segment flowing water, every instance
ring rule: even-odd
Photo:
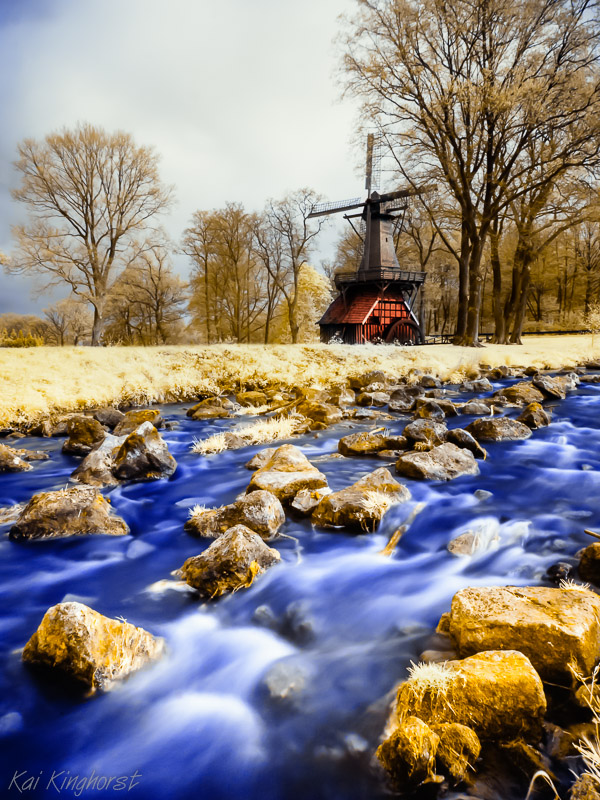
[[[231,426],[233,421],[195,422],[184,417],[187,406],[163,406],[164,417],[179,421],[179,427],[162,433],[179,465],[171,480],[126,485],[105,492],[132,530],[128,536],[13,543],[7,537],[9,526],[0,529],[0,798],[21,796],[11,778],[31,797],[112,795],[116,788],[130,797],[208,800],[376,800],[387,793],[369,764],[385,722],[390,692],[418,657],[455,592],[466,585],[539,584],[549,565],[561,561],[575,563],[574,553],[591,541],[582,529],[600,526],[600,386],[583,381],[578,390],[553,406],[553,423],[524,442],[490,444],[479,475],[446,483],[407,481],[414,500],[389,510],[376,534],[358,536],[312,529],[309,523],[288,518],[282,532],[296,538],[275,541],[283,559],[250,588],[212,603],[201,603],[191,592],[174,590],[169,573],[210,544],[182,531],[190,507],[199,502],[211,507],[231,502],[248,484],[251,473],[242,466],[260,447],[201,457],[189,451],[191,440]],[[68,599],[76,599],[111,617],[121,617],[167,639],[168,656],[102,695],[87,699],[70,695],[60,685],[31,673],[21,662],[20,651],[50,606]],[[28,500],[35,491],[63,488],[78,459],[61,454],[62,439],[26,439],[16,446],[47,450],[52,458],[26,473],[0,476],[0,506]],[[330,459],[317,460],[334,491],[385,463],[376,458]],[[310,459],[336,453],[338,437],[351,432],[345,423],[314,436],[310,434],[294,440]],[[450,540],[465,530],[480,530],[483,548],[476,556],[456,558],[445,549]],[[426,504],[390,559],[377,554],[418,501]],[[400,415],[389,429],[400,433],[408,418]],[[467,425],[469,417],[449,419],[450,428]],[[373,428],[374,423],[360,423],[353,430]]]

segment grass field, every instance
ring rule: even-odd
[[[187,347],[129,347],[97,348],[81,347],[13,349],[0,349],[0,427],[34,422],[49,415],[105,405],[139,405],[195,399],[200,392],[216,390],[230,392],[246,389],[343,384],[347,378],[374,369],[382,369],[392,377],[401,377],[416,369],[457,381],[476,372],[480,364],[556,368],[572,366],[600,356],[600,336],[581,335],[526,337],[524,346],[487,345],[483,348],[468,348],[440,345],[416,347],[317,345],[222,345]]]

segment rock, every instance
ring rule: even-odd
[[[113,473],[116,456],[121,446],[126,440],[126,436],[117,437],[108,433],[102,443],[89,453],[72,473],[71,478],[77,482],[93,486],[111,486],[118,485],[119,481]]]
[[[388,381],[387,375],[382,371],[378,370],[374,370],[357,377],[352,377],[348,380],[350,388],[357,390],[362,389],[374,383],[378,383],[383,385],[387,385]]]
[[[45,614],[37,630],[30,639],[23,650],[23,660],[28,663],[51,668],[86,686],[91,692],[110,689],[115,681],[121,680],[150,662],[159,659],[165,651],[164,639],[155,637],[144,629],[128,623],[109,618],[78,602],[64,602],[51,607]]]
[[[263,489],[271,492],[283,502],[290,501],[302,489],[316,489],[327,487],[327,479],[306,457],[299,448],[293,445],[287,444],[276,449],[274,453],[264,467],[258,469],[253,475],[247,490],[249,492],[259,489]]]
[[[83,487],[75,487],[56,491],[39,493],[32,497],[9,532],[10,539],[18,540],[65,537],[75,535],[97,534],[118,535],[127,535],[129,530],[124,520],[113,514],[111,506],[105,498],[93,488]]]
[[[45,419],[31,426],[27,430],[27,435],[35,437],[42,437],[47,438],[53,436],[53,424],[49,419]]]
[[[250,470],[255,470],[265,466],[265,465],[275,452],[277,448],[265,448],[254,455],[244,466]]]
[[[154,427],[159,428],[163,426],[163,419],[160,411],[153,409],[144,409],[140,410],[133,410],[126,413],[123,420],[118,424],[114,430],[114,435],[119,436],[124,435],[128,435],[136,430],[141,425],[146,422],[150,422]]]
[[[451,661],[443,665],[428,665],[420,677],[414,676],[399,686],[396,710],[397,720],[400,725],[408,717],[417,716],[431,726],[446,723],[457,723],[472,728],[480,739],[497,740],[508,740],[519,736],[536,743],[539,739],[546,707],[546,700],[541,680],[528,658],[515,650],[489,650],[461,660]]]
[[[269,700],[283,706],[292,708],[299,705],[307,684],[307,674],[305,669],[289,660],[283,660],[275,663],[267,672],[261,683]]]
[[[573,566],[566,562],[558,562],[549,566],[546,571],[545,576],[548,581],[558,586],[562,580],[566,580],[572,577],[573,570]]]
[[[244,407],[259,407],[267,404],[267,397],[265,393],[258,391],[246,391],[236,394],[235,398],[237,403]]]
[[[330,493],[331,489],[326,488],[314,490],[303,489],[298,492],[289,506],[299,514],[303,516],[310,516],[321,500],[325,495]]]
[[[459,447],[469,450],[477,458],[481,458],[485,459],[488,456],[486,452],[472,435],[465,430],[460,428],[454,428],[456,429],[449,430],[446,436],[446,441]]]
[[[435,400],[423,398],[417,398],[415,402],[414,418],[442,420],[445,418],[445,413],[440,406]]]
[[[349,388],[343,387],[336,387],[329,392],[329,402],[337,406],[343,406],[354,405],[356,401],[355,392]]]
[[[415,404],[415,398],[410,397],[406,400],[390,400],[388,406],[388,410],[392,412],[403,413],[409,413],[414,410]]]
[[[437,766],[445,773],[449,775],[455,785],[461,782],[468,776],[470,770],[474,770],[474,766],[481,751],[481,744],[477,735],[472,728],[458,723],[442,723],[431,728],[440,737],[436,755]]]
[[[460,413],[464,415],[479,416],[490,416],[490,407],[485,402],[477,400],[471,400],[460,407]]]
[[[505,365],[500,366],[489,370],[489,376],[495,380],[500,380],[510,376],[511,372],[510,368]]]
[[[470,381],[466,381],[459,387],[460,391],[472,393],[484,393],[493,391],[493,386],[487,378],[480,378]]]
[[[411,442],[418,442],[429,443],[435,446],[441,444],[445,441],[448,430],[445,423],[439,421],[422,419],[424,420],[416,420],[408,424],[403,431],[403,436]]]
[[[340,408],[331,404],[322,402],[303,402],[297,408],[298,413],[307,418],[316,422],[320,422],[329,425],[339,422],[342,418],[342,412]]]
[[[436,401],[437,405],[441,408],[444,413],[446,417],[453,417],[458,415],[459,411],[457,407],[452,400],[447,399],[443,398],[438,398]]]
[[[280,559],[279,551],[267,546],[259,535],[243,525],[236,525],[228,530],[214,541],[204,553],[187,559],[182,568],[174,573],[204,596],[212,599],[251,585],[255,577]]]
[[[102,425],[112,430],[125,418],[125,414],[113,407],[103,407],[94,412],[93,417]]]
[[[386,468],[382,467],[361,478],[349,487],[329,494],[322,498],[312,514],[312,523],[321,527],[340,527],[359,533],[363,533],[375,530],[383,516],[391,505],[409,500],[412,496],[407,488],[395,480]]]
[[[570,800],[600,800],[600,787],[596,779],[589,773],[582,773],[572,785],[569,792],[569,796]]]
[[[600,542],[584,547],[580,552],[580,561],[577,569],[580,578],[584,581],[588,581],[596,586],[600,586]]]
[[[0,472],[17,472],[28,471],[32,469],[32,466],[19,456],[19,451],[6,445],[0,444]]]
[[[534,429],[549,425],[551,420],[550,416],[545,410],[540,403],[529,403],[517,418],[517,421],[526,424],[529,428]]]
[[[447,546],[448,552],[455,556],[469,556],[478,555],[498,547],[500,539],[498,533],[498,529],[490,526],[488,529],[482,528],[466,531],[452,539]]]
[[[560,379],[546,375],[541,375],[539,374],[533,377],[532,383],[545,397],[560,400],[565,399],[566,395],[566,391],[564,383]]]
[[[404,436],[393,437],[383,433],[367,432],[359,432],[341,438],[338,443],[338,450],[342,455],[349,456],[359,456],[372,455],[384,450],[404,450],[409,448],[408,441]]]
[[[362,392],[356,396],[356,404],[363,407],[374,407],[372,406],[381,407],[387,405],[390,399],[389,393],[378,391],[376,392]]]
[[[479,475],[479,468],[472,453],[468,450],[462,449],[451,443],[446,443],[424,452],[413,452],[402,455],[396,463],[396,472],[406,477],[423,480],[451,480],[463,475]]]
[[[589,675],[600,657],[600,596],[584,589],[571,590],[541,587],[511,587],[467,588],[454,595],[449,620],[449,634],[458,653],[461,657],[487,650],[518,650],[530,658],[531,663],[544,679],[559,681],[571,677],[569,663],[583,675]]]
[[[431,730],[427,724],[415,716],[411,716],[406,718],[378,748],[376,754],[377,758],[388,774],[395,788],[402,790],[409,786],[415,786],[435,779],[436,752],[439,742],[439,736]]]
[[[245,526],[256,533],[264,539],[269,539],[275,536],[285,521],[285,515],[281,504],[277,497],[267,491],[260,490],[244,495],[233,503],[214,510],[206,510],[193,514],[185,524],[184,528],[187,532],[197,536],[216,538],[234,526],[240,524]]]
[[[474,493],[474,495],[479,502],[484,502],[493,497],[493,493],[487,490],[481,489],[477,489]]]
[[[186,414],[196,421],[208,419],[228,418],[230,415],[228,410],[220,406],[207,406],[196,407],[192,414]]]
[[[501,389],[494,393],[493,397],[504,397],[511,402],[524,405],[534,402],[542,403],[544,396],[530,381],[522,381]]]
[[[493,442],[502,441],[510,441],[528,439],[531,435],[531,429],[523,423],[507,417],[490,417],[474,420],[464,429],[479,441],[489,441]]]
[[[106,435],[106,432],[100,423],[92,417],[84,416],[78,416],[70,419],[67,425],[67,432],[69,437],[62,446],[62,452],[75,455],[87,455],[92,449],[103,441]]]
[[[177,464],[174,458],[170,454],[166,443],[161,437],[151,421],[147,421],[139,426],[135,431],[128,435],[116,454],[113,473],[119,480],[136,480],[140,481],[153,480],[171,476],[175,471]]]
[[[441,381],[434,376],[426,374],[419,379],[419,383],[421,387],[428,388],[441,388]]]

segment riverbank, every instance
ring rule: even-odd
[[[344,384],[349,378],[378,368],[393,376],[401,377],[416,369],[433,374],[444,380],[459,381],[477,372],[480,365],[556,369],[575,366],[600,356],[600,336],[574,335],[527,337],[523,346],[487,345],[481,348],[455,347],[451,345],[434,345],[417,347],[301,345],[237,345],[91,348],[87,347],[44,347],[18,350],[0,349],[0,427],[32,424],[49,415],[107,405],[126,406],[191,400],[203,392],[225,391],[229,392],[255,388],[290,388],[300,386]]]

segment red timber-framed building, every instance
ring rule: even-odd
[[[379,343],[419,344],[424,342],[423,330],[418,317],[419,295],[426,276],[424,272],[403,270],[398,261],[394,238],[401,227],[410,197],[430,191],[432,187],[417,189],[404,189],[380,194],[376,191],[372,191],[374,139],[370,133],[367,142],[366,188],[368,193],[365,201],[360,198],[316,205],[308,216],[315,217],[356,210],[354,214],[343,214],[362,241],[362,254],[359,268],[354,272],[336,274],[335,283],[339,294],[319,321],[321,341],[326,343],[341,342],[348,344]],[[360,229],[355,228],[352,219],[360,219]]]

